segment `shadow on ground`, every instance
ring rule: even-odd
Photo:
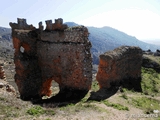
[[[89,91],[84,90],[66,89],[61,91],[56,95],[51,97],[52,98],[44,99],[35,99],[31,100],[33,104],[37,104],[41,105],[46,104],[51,104],[57,106],[55,107],[60,107],[65,106],[72,103],[73,104],[75,104],[82,100],[88,92]]]
[[[102,88],[96,92],[91,92],[91,96],[87,99],[90,100],[94,100],[99,101],[107,99],[117,93],[117,91],[121,89],[122,88],[127,88],[129,90],[133,90],[137,92],[142,92],[141,83],[141,77],[140,77],[136,79],[132,78],[129,78],[125,79],[120,82],[114,82],[110,83],[111,87],[107,89],[108,88]]]
[[[112,96],[117,93],[117,91],[120,89],[116,87],[115,88],[105,89],[101,89],[96,92],[91,92],[91,94],[89,98],[88,97],[88,101],[91,100],[99,101],[104,100]]]

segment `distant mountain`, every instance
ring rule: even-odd
[[[98,64],[99,62],[99,55],[102,54],[107,51],[115,49],[117,47],[124,45],[135,46],[139,46],[141,49],[146,50],[151,49],[149,50],[156,51],[158,49],[160,49],[160,46],[158,46],[150,44],[143,42],[132,36],[128,35],[125,33],[110,27],[104,27],[100,28],[92,27],[87,27],[90,33],[89,38],[90,42],[91,40],[92,46],[91,50],[93,57],[93,64]],[[68,27],[77,26],[78,24],[71,22],[70,21]],[[69,22],[65,23],[68,24],[68,23]]]
[[[11,41],[11,29],[9,28],[0,27],[0,39],[2,39],[6,40]]]
[[[66,22],[64,23],[68,25],[68,27],[70,27],[76,26],[80,25],[73,22]]]
[[[12,41],[11,36],[11,29],[9,28],[0,27],[0,52],[13,51],[12,47],[13,45],[12,46],[12,42],[11,39]]]
[[[98,64],[99,62],[99,55],[102,54],[107,51],[115,49],[117,47],[124,45],[134,46],[138,46],[144,50],[148,50],[149,49],[153,51],[155,51],[158,49],[160,49],[160,46],[158,46],[150,44],[143,42],[132,36],[128,35],[125,33],[110,27],[104,27],[100,28],[92,27],[87,27],[89,31],[90,35],[89,36],[89,40],[91,41],[92,45],[91,51],[93,58],[93,64]],[[11,34],[11,29],[2,27],[0,27],[0,48],[6,48],[0,50],[10,49],[10,50],[12,49]],[[65,24],[66,24],[70,27],[77,26],[79,25],[73,22],[66,22]]]

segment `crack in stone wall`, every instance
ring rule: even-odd
[[[55,23],[52,23],[52,20],[46,20],[46,28],[47,29],[43,30],[42,22],[39,23],[39,27],[38,29],[33,26],[26,23],[26,19],[18,19],[18,23],[9,23],[12,28],[12,32],[13,44],[15,49],[14,58],[15,68],[16,72],[15,77],[15,81],[18,87],[22,99],[27,100],[40,98],[45,95],[50,96],[52,91],[50,89],[52,80],[55,80],[59,85],[60,91],[58,95],[60,99],[80,99],[84,97],[84,96],[89,90],[91,86],[92,76],[92,60],[90,50],[91,44],[88,38],[89,33],[87,28],[83,26],[79,26],[71,28],[68,28],[67,25],[63,24],[63,20],[60,18],[55,20]]]

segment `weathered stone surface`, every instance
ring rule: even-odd
[[[6,77],[5,78],[5,73],[2,66],[0,64],[0,79],[5,79]]]
[[[99,82],[100,89],[107,89],[119,86],[121,85],[130,89],[135,89],[133,90],[141,91],[141,84],[140,86],[141,78],[141,71],[142,55],[142,51],[140,48],[136,47],[123,46],[111,51],[107,52],[104,54],[100,55],[100,62],[97,75],[96,77],[98,82]]]
[[[63,19],[59,18],[57,19],[55,19],[55,23],[52,24],[52,20],[48,20],[44,22],[46,22],[46,30],[48,31],[50,31],[53,30],[51,31],[56,30],[63,30],[69,27],[65,24],[63,24]]]
[[[46,21],[46,28],[43,32],[43,26],[41,22],[39,24],[39,29],[37,29],[31,25],[27,25],[26,20],[24,19],[18,19],[18,24],[14,23],[9,23],[12,28],[12,33],[13,43],[15,50],[14,56],[14,60],[16,68],[15,67],[16,72],[15,79],[17,85],[22,99],[28,99],[28,100],[36,98],[40,98],[45,95],[50,96],[52,91],[50,89],[52,80],[54,80],[59,84],[60,90],[59,94],[57,95],[62,101],[67,99],[80,99],[87,93],[91,86],[92,76],[92,62],[90,50],[91,44],[88,39],[88,31],[86,27],[82,26],[72,28],[68,28],[66,24],[65,26],[62,19],[57,19],[53,25],[51,20]]]

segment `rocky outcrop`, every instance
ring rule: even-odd
[[[0,79],[5,79],[6,77],[5,78],[5,73],[3,69],[3,65],[2,67],[0,63]]]
[[[156,59],[160,57],[160,50],[157,49],[155,52],[150,51],[152,50],[143,51],[142,63],[142,67],[148,68],[152,68],[153,69],[157,72],[160,72],[160,65]]]
[[[160,64],[156,61],[153,59],[151,58],[155,56],[151,55],[146,54],[148,55],[144,54],[142,58],[142,67],[147,68],[151,68],[155,70],[156,72],[160,73]]]
[[[140,91],[141,89],[140,85],[141,79],[141,71],[142,55],[142,51],[140,48],[136,47],[123,46],[108,52],[107,52],[104,54],[100,55],[100,62],[97,75],[96,77],[98,82],[99,82],[100,89],[107,88],[115,87],[117,85],[119,86],[120,84],[129,88],[132,89]]]
[[[86,27],[82,26],[75,27],[69,28],[64,24],[62,19],[56,19],[54,24],[51,20],[46,21],[46,28],[47,29],[43,30],[42,22],[39,23],[39,28],[37,29],[32,25],[28,25],[25,19],[18,19],[18,23],[9,23],[12,28],[12,33],[13,43],[15,51],[14,55],[15,71],[16,69],[15,81],[17,85],[22,99],[27,100],[36,99],[46,95],[50,97],[51,93],[50,87],[51,87],[52,80],[56,81],[59,85],[60,91],[58,95],[53,100],[63,101],[73,99],[79,99],[83,98],[91,87],[92,75],[92,61],[90,52],[91,44],[88,39],[88,31]]]
[[[153,53],[150,49],[146,51],[143,51],[144,56],[145,55],[149,55],[160,56],[160,50],[158,49],[154,52]]]
[[[160,56],[160,50],[157,49],[155,53],[154,52],[154,56]]]

